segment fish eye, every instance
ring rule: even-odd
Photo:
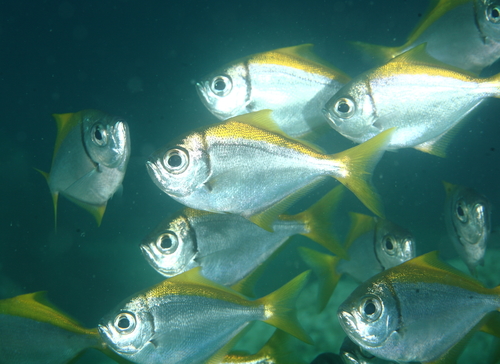
[[[489,22],[496,23],[500,22],[500,6],[490,5],[486,10],[486,17]]]
[[[166,168],[168,172],[176,174],[184,172],[187,167],[189,163],[189,158],[188,154],[185,150],[178,148],[175,148],[168,150],[163,159],[163,164],[165,168]]]
[[[100,123],[97,123],[93,125],[91,132],[91,138],[93,142],[94,143],[99,146],[104,146],[107,144],[108,140],[108,136],[106,128]]]
[[[217,96],[225,96],[230,92],[232,88],[232,84],[231,80],[228,76],[222,75],[216,77],[212,80],[211,87],[212,92]]]
[[[456,209],[456,213],[457,217],[460,221],[464,223],[467,222],[468,219],[466,213],[466,209],[463,201],[459,201],[457,204]]]
[[[361,317],[367,321],[371,322],[377,320],[381,315],[383,309],[383,305],[381,301],[378,297],[371,295],[365,297],[361,300],[360,311]]]
[[[115,318],[114,322],[114,326],[119,333],[126,334],[133,332],[136,327],[136,321],[135,316],[131,313],[127,312],[123,312],[119,314]]]
[[[169,231],[167,231],[158,236],[156,240],[156,246],[162,253],[167,254],[171,254],[175,252],[179,244],[178,238],[177,237],[173,232]]]
[[[334,107],[334,111],[337,115],[338,116],[342,118],[349,118],[354,115],[354,114],[356,110],[355,104],[353,100],[349,98],[341,98],[335,103]]]
[[[384,237],[383,244],[384,250],[390,255],[394,255],[395,253],[395,247],[394,238],[391,236],[389,235]]]

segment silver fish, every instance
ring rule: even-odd
[[[433,361],[452,353],[452,349],[463,340],[475,329],[479,329],[483,324],[482,320],[489,313],[500,309],[500,286],[492,289],[485,288],[482,284],[469,276],[439,260],[436,252],[431,252],[384,271],[357,287],[338,309],[338,317],[342,327],[351,340],[368,352],[382,359],[404,362],[416,361],[425,363]]]
[[[346,337],[343,342],[340,349],[339,354],[342,359],[344,364],[396,364],[392,361],[389,361],[375,357],[375,356],[367,352],[354,343],[349,337]]]
[[[58,131],[50,173],[41,172],[47,180],[53,199],[55,215],[57,220],[57,201],[60,194],[89,211],[100,225],[108,201],[120,186],[124,177],[130,154],[130,137],[127,123],[121,119],[96,110],[84,110],[76,113],[58,114],[53,115],[57,123]]]
[[[325,308],[337,285],[342,275],[347,274],[359,282],[363,282],[382,271],[390,268],[416,257],[416,246],[414,237],[409,231],[387,220],[356,213],[350,213],[351,221],[351,227],[344,246],[348,252],[349,260],[343,260],[338,257],[322,253],[303,247],[299,247],[299,252],[306,263],[311,267],[318,277],[319,287],[318,303],[320,312]]]
[[[311,43],[298,46],[278,49],[271,51],[252,55],[236,61],[232,62],[204,78],[196,84],[198,93],[205,106],[217,117],[222,120],[255,111],[267,109],[273,110],[272,117],[282,130],[287,134],[293,137],[302,137],[306,136],[316,129],[326,126],[321,110],[326,101],[344,84],[349,81],[349,77],[339,70],[329,65],[313,53]]]
[[[247,277],[263,264],[295,234],[301,234],[309,237],[347,259],[347,253],[335,237],[331,227],[332,213],[338,205],[344,187],[339,185],[309,209],[296,215],[281,215],[272,225],[273,233],[265,230],[239,215],[229,214],[218,214],[186,208],[171,218],[166,219],[142,241],[141,249],[146,260],[161,274],[167,277],[172,277],[197,266],[201,266],[203,276],[222,285],[231,286]]]
[[[484,256],[491,228],[490,217],[490,208],[488,200],[483,196],[471,189],[463,186],[455,185],[443,181],[446,191],[445,214],[445,220],[448,233],[456,250],[469,269],[472,275],[476,275],[476,266],[484,264]]]
[[[386,141],[390,138],[392,131],[361,145],[334,155],[326,155],[315,146],[304,144],[285,135],[276,127],[270,131],[271,122],[268,109],[258,112],[242,115],[217,124],[202,128],[176,140],[155,152],[147,162],[148,171],[155,184],[163,191],[179,202],[191,208],[213,212],[238,214],[271,231],[271,223],[294,202],[327,176],[336,178],[354,192],[363,203],[378,215],[382,214],[380,201],[370,185],[370,172],[383,154]]]
[[[383,66],[368,71],[349,82],[326,104],[324,112],[334,129],[344,136],[358,143],[362,143],[388,128],[397,127],[387,148],[392,149],[412,147],[428,153],[444,156],[447,144],[451,138],[442,138],[456,130],[455,126],[487,97],[500,97],[500,74],[487,78],[479,78],[444,64],[430,57],[425,51],[425,43],[395,58]]]
[[[98,328],[103,340],[119,355],[138,364],[193,364],[209,362],[217,363],[221,361],[244,330],[252,321],[260,320],[280,328],[308,343],[312,341],[299,324],[295,315],[295,301],[307,280],[308,272],[303,273],[276,291],[260,299],[251,301],[244,296],[229,288],[212,282],[201,276],[198,267],[164,281],[127,299],[102,320]]]
[[[378,46],[357,42],[353,43],[369,54],[385,63],[391,59],[423,43],[427,43],[427,51],[433,57],[447,64],[479,74],[485,68],[494,63],[500,56],[500,0],[440,0],[435,5],[415,28],[409,37],[406,43],[401,46],[392,47]]]

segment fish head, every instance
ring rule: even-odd
[[[323,112],[331,127],[344,136],[352,140],[359,142],[369,139],[383,130],[375,124],[375,114],[373,102],[365,82],[351,82],[346,85],[335,94],[325,105]]]
[[[385,270],[414,258],[416,255],[416,247],[413,235],[407,230],[385,219],[377,219],[375,230],[375,251],[378,260]]]
[[[394,335],[398,335],[398,329],[400,326],[400,316],[398,310],[397,301],[394,296],[389,285],[381,279],[375,279],[379,277],[378,275],[357,287],[352,293],[339,307],[337,314],[342,328],[352,341],[366,350],[384,347],[385,343],[394,341]]]
[[[490,216],[488,203],[481,195],[472,195],[472,193],[468,195],[464,194],[458,194],[455,198],[451,208],[452,219],[451,220],[453,228],[465,254],[466,260],[477,263],[482,260],[486,249],[486,245],[490,230]]]
[[[114,351],[123,356],[133,356],[144,350],[145,347],[149,346],[154,337],[154,322],[153,317],[149,312],[143,296],[138,296],[125,304],[121,304],[119,309],[115,310],[103,318],[98,326],[98,330],[103,341]]]
[[[183,198],[189,196],[198,189],[204,186],[208,179],[211,172],[208,153],[205,148],[204,135],[194,132],[178,141],[168,145],[158,150],[151,155],[146,163],[149,174],[153,181],[161,190],[174,198]]]
[[[104,115],[89,114],[83,121],[83,137],[86,150],[93,162],[99,165],[103,165],[109,168],[116,168],[123,165],[128,159],[130,155],[130,142],[129,129],[127,123],[122,119],[110,116],[106,114]]]
[[[247,68],[241,61],[236,63],[229,65],[205,77],[196,84],[197,91],[200,98],[209,111],[219,119],[223,120],[249,112],[246,108],[250,102],[251,92]]]
[[[179,215],[171,219],[169,218],[165,220],[150,234],[143,240],[140,247],[145,258],[151,266],[161,274],[167,277],[172,277],[184,272],[198,265],[194,260],[197,254],[196,245],[196,238],[186,217]]]
[[[482,36],[485,38],[491,39],[497,42],[500,42],[500,0],[475,0],[474,3],[475,9],[476,23],[478,26]]]

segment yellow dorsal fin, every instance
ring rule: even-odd
[[[471,77],[476,78],[478,75],[472,72],[447,64],[436,59],[427,53],[426,49],[427,43],[423,43],[399,55],[389,62],[392,63],[417,64],[440,68],[443,69],[456,72],[462,74],[467,75]]]
[[[407,44],[411,44],[417,40],[427,28],[449,11],[460,5],[473,1],[469,0],[431,0],[431,4],[430,4],[426,13],[422,18],[408,37],[408,41]]]
[[[76,113],[56,114],[52,114],[57,124],[57,134],[55,146],[53,155],[55,156],[57,153],[59,148],[69,132],[76,126],[81,123],[81,111]]]
[[[447,196],[449,196],[453,191],[456,187],[456,186],[450,183],[443,180],[442,182],[444,186],[446,193]]]
[[[369,232],[374,230],[376,222],[374,217],[358,213],[352,212],[348,212],[351,220],[351,225],[344,244],[345,249],[348,250],[354,241],[363,235]]]
[[[328,67],[336,74],[335,77],[338,81],[342,83],[346,83],[350,81],[350,77],[342,71],[336,67],[320,57],[313,52],[314,44],[303,44],[295,46],[282,48],[276,50],[275,52],[280,53],[287,55],[291,57],[297,57],[306,59],[319,65],[319,66]]]
[[[286,138],[305,145],[315,151],[319,153],[323,153],[323,150],[318,146],[312,143],[302,139],[298,139],[288,136],[278,125],[272,116],[272,110],[268,109],[258,111],[249,113],[237,116],[228,120],[228,121],[232,120],[250,125],[254,127],[268,131],[279,135]]]
[[[46,299],[46,291],[38,291],[40,292],[31,293],[22,295],[7,299],[0,300],[0,314],[23,317],[36,321],[48,323],[53,325],[78,334],[84,334],[96,336],[98,335],[96,329],[86,329],[80,326],[78,322],[62,312]]]

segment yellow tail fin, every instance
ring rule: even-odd
[[[377,216],[384,217],[383,207],[380,198],[371,184],[371,174],[385,151],[385,148],[389,142],[395,128],[391,128],[381,133],[369,140],[357,146],[340,153],[331,155],[331,158],[336,161],[345,172],[343,176],[333,176],[336,178],[356,195],[361,202]]]
[[[298,297],[301,291],[307,282],[310,271],[306,271],[296,277],[282,287],[266,296],[255,301],[265,306],[266,317],[263,321],[276,327],[288,333],[309,344],[313,344],[312,340],[302,327],[297,319],[295,305]]]

